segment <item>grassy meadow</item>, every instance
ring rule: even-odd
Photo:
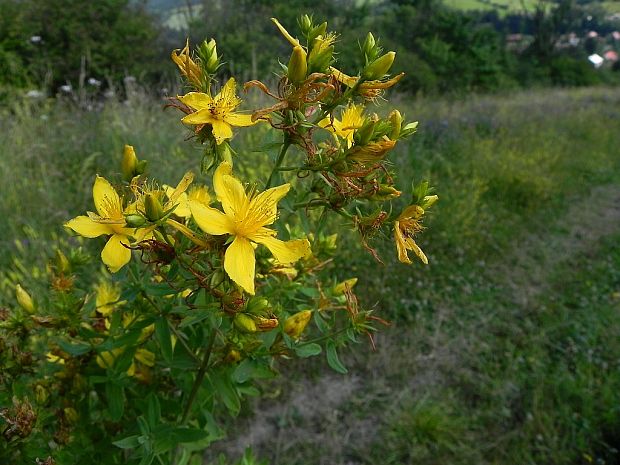
[[[208,452],[205,463],[214,463],[219,452],[238,457],[248,444],[270,464],[611,464],[620,461],[620,246],[620,90],[587,88],[578,90],[534,90],[511,95],[432,100],[400,100],[397,105],[409,119],[420,119],[419,133],[398,147],[394,158],[400,179],[430,179],[440,198],[419,241],[431,264],[406,266],[397,262],[392,242],[376,244],[387,266],[378,265],[360,245],[355,233],[341,229],[341,248],[348,251],[335,268],[340,278],[361,277],[356,290],[364,306],[373,307],[392,324],[376,335],[376,352],[365,340],[342,356],[350,372],[344,376],[328,371],[323,359],[280,364],[287,376],[263,386],[264,397],[245,408],[241,417],[228,425],[231,435]],[[0,231],[0,306],[14,306],[13,288],[18,282],[41,293],[45,266],[58,242],[65,248],[85,247],[97,257],[98,242],[69,238],[61,223],[92,207],[91,191],[94,175],[118,173],[123,144],[132,144],[156,177],[174,182],[188,169],[196,168],[202,153],[187,137],[174,111],[161,111],[164,102],[138,95],[125,102],[110,102],[98,111],[83,111],[70,102],[18,103],[0,112]],[[265,128],[256,127],[237,135],[245,147],[259,147],[265,142]],[[239,152],[236,162],[241,170],[260,165],[262,152]]]

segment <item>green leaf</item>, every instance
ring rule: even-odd
[[[305,358],[318,355],[323,351],[320,345],[315,343],[310,343],[308,344],[304,344],[294,347],[295,352],[298,357]]]
[[[138,439],[141,437],[137,435],[133,435],[117,441],[113,441],[113,445],[122,449],[131,449],[139,447],[140,443]]]
[[[152,430],[154,428],[160,423],[161,413],[161,408],[160,403],[158,398],[156,394],[150,393],[147,399],[147,411],[146,415],[147,421]]]
[[[123,387],[109,381],[106,385],[106,395],[108,400],[109,410],[110,416],[113,421],[118,421],[122,417],[124,410],[124,391]]]
[[[226,370],[220,370],[212,374],[210,378],[217,394],[231,413],[234,417],[239,413],[241,405],[239,396],[235,387],[231,381],[229,372]]]
[[[57,343],[62,350],[73,356],[79,356],[84,354],[91,350],[91,345],[83,342],[75,341],[69,342],[63,339],[57,339]]]
[[[342,374],[346,374],[348,371],[344,365],[341,362],[338,357],[335,345],[332,341],[328,341],[326,345],[326,352],[328,365],[335,371]]]
[[[258,361],[250,359],[245,359],[237,366],[232,375],[233,381],[237,383],[244,383],[253,379],[269,379],[274,377],[275,375],[269,367],[261,364]]]
[[[164,316],[155,322],[155,334],[160,347],[161,351],[163,357],[166,362],[170,362],[173,357],[173,351],[170,330],[168,321]]]

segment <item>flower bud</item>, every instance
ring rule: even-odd
[[[376,54],[376,41],[372,33],[368,32],[362,47],[362,52],[364,53],[368,60],[372,60]]]
[[[246,307],[247,312],[255,315],[259,315],[266,310],[269,306],[269,302],[266,298],[262,297],[253,297],[248,300]]]
[[[241,359],[241,355],[239,351],[235,349],[231,349],[226,355],[223,360],[228,363],[234,363],[240,360]]]
[[[334,50],[333,44],[335,36],[331,35],[325,36],[327,37],[320,36],[315,39],[311,50],[308,56],[308,73],[319,72],[326,72],[330,64],[331,64]]]
[[[283,328],[285,333],[294,339],[298,339],[306,328],[309,321],[312,315],[312,310],[305,310],[300,312],[299,312],[286,319]]]
[[[63,409],[64,416],[68,423],[71,424],[75,424],[78,422],[79,418],[78,412],[73,408],[72,407],[68,407]]]
[[[202,66],[204,70],[207,74],[214,74],[219,66],[219,58],[217,52],[216,40],[212,39],[208,41],[206,40],[199,46],[198,53],[200,57]]]
[[[133,146],[125,145],[124,147],[122,160],[121,163],[121,168],[123,179],[128,182],[141,173],[139,169],[139,161],[135,153]]]
[[[17,284],[16,289],[16,298],[18,303],[27,313],[32,314],[35,312],[35,306],[33,300],[26,290],[19,284]]]
[[[358,280],[358,278],[350,278],[334,286],[333,293],[336,295],[340,295],[344,294],[347,289],[352,289],[356,284]]]
[[[125,215],[125,218],[126,226],[130,228],[139,228],[145,225],[146,224],[146,220],[142,215],[138,214],[127,214],[129,215]]]
[[[157,197],[154,193],[147,193],[144,197],[144,204],[145,212],[147,219],[153,222],[157,222],[164,217],[164,212],[161,203]]]
[[[257,332],[257,326],[253,318],[246,314],[242,313],[239,313],[235,315],[233,322],[236,328],[242,332],[249,333],[253,333]]]
[[[368,144],[372,138],[376,124],[376,122],[372,119],[367,119],[364,123],[361,128],[354,132],[354,140],[356,145],[360,145],[362,146]]]
[[[418,122],[412,122],[407,124],[403,127],[401,127],[400,137],[403,138],[413,134],[417,131]]]
[[[367,65],[363,72],[362,77],[367,80],[376,80],[382,78],[388,72],[392,65],[394,61],[395,57],[395,52],[391,51],[383,55]]]
[[[68,259],[60,249],[56,249],[55,264],[57,272],[63,274],[68,274],[70,271],[70,264]]]
[[[399,137],[403,120],[402,116],[398,110],[394,110],[390,113],[389,118],[392,128],[389,137],[391,140],[395,140]]]
[[[306,51],[299,45],[294,47],[288,65],[287,78],[294,84],[298,84],[305,80],[307,73],[308,69],[307,62],[307,56]]]
[[[315,27],[309,32],[308,37],[309,42],[311,42],[316,38],[319,36],[323,36],[326,34],[327,26],[327,22],[324,22],[318,26]]]
[[[45,387],[39,384],[37,384],[35,388],[35,399],[38,405],[44,405],[47,401],[49,398],[49,393]]]
[[[312,19],[307,14],[301,15],[298,20],[298,23],[300,28],[302,32],[305,36],[309,35],[313,25],[312,23]]]

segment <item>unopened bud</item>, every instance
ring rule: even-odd
[[[44,405],[47,401],[49,398],[49,393],[45,387],[39,384],[35,386],[35,399],[38,405]]]
[[[356,145],[362,146],[367,144],[372,138],[376,124],[376,121],[371,119],[367,119],[364,123],[361,128],[354,132],[354,140]]]
[[[255,315],[259,315],[266,310],[269,306],[269,302],[266,298],[262,297],[253,297],[248,300],[246,307],[247,312]]]
[[[231,349],[226,355],[223,360],[228,363],[233,363],[238,361],[241,359],[241,355],[239,351],[235,349]]]
[[[125,145],[124,147],[122,160],[121,163],[121,167],[123,178],[127,182],[131,181],[134,177],[142,173],[139,168],[140,163],[135,153],[133,146]]]
[[[239,313],[235,315],[233,322],[236,328],[241,331],[247,333],[253,333],[257,332],[257,326],[253,318],[246,314],[242,313]]]
[[[155,194],[151,193],[147,193],[144,197],[144,205],[146,217],[149,221],[156,222],[160,220],[160,219],[164,217],[164,213],[163,208],[159,200]]]
[[[35,312],[35,306],[33,300],[26,290],[19,284],[17,284],[16,289],[16,298],[18,303],[27,313],[32,314]]]
[[[288,65],[288,69],[287,76],[290,81],[294,84],[298,84],[305,80],[307,73],[308,69],[307,62],[307,55],[305,50],[301,46],[297,45],[293,49]]]
[[[413,134],[417,131],[418,123],[418,122],[407,123],[404,127],[401,127],[400,137],[403,138]]]
[[[312,314],[312,310],[306,310],[299,312],[286,319],[283,329],[286,334],[295,339],[299,338],[307,326]]]
[[[395,140],[399,137],[403,120],[402,116],[398,110],[394,110],[390,113],[389,118],[392,128],[391,133],[390,131],[389,137],[391,140]]]
[[[368,62],[374,59],[377,53],[376,48],[376,42],[374,37],[372,33],[368,32],[362,47],[362,52],[366,55]]]
[[[327,22],[323,22],[323,23],[315,27],[309,32],[308,37],[309,42],[311,42],[316,38],[319,36],[323,36],[326,34],[327,26]]]
[[[431,207],[438,199],[438,195],[431,195],[429,196],[425,196],[422,203],[422,208],[426,210],[427,209]]]
[[[334,49],[332,44],[334,39],[333,37],[327,37],[319,36],[314,41],[313,46],[308,56],[308,73],[319,72],[326,72],[332,60]]]
[[[136,214],[129,214],[125,216],[125,218],[126,226],[130,228],[138,228],[143,226],[146,224],[146,220],[142,215]]]
[[[70,264],[68,259],[65,255],[60,249],[56,249],[55,264],[57,272],[63,274],[68,274],[70,271]]]
[[[76,424],[79,419],[79,417],[78,413],[75,409],[71,407],[68,407],[63,409],[64,416],[68,423],[71,424]]]
[[[205,40],[199,47],[199,55],[204,69],[207,74],[213,74],[216,72],[219,65],[219,58],[217,52],[217,47],[216,43],[214,39],[210,39],[209,41]]]
[[[367,80],[374,80],[382,78],[391,68],[395,58],[396,53],[392,51],[383,55],[372,62],[365,67],[362,77]]]
[[[298,18],[298,23],[300,28],[302,32],[305,36],[308,36],[311,30],[313,25],[312,23],[312,19],[306,14],[303,15]]]
[[[334,287],[333,291],[335,295],[340,295],[344,294],[346,290],[351,289],[355,286],[358,280],[357,278],[351,278],[339,283],[335,286]]]

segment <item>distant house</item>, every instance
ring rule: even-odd
[[[617,62],[619,58],[618,54],[616,51],[612,50],[607,50],[603,55],[603,56],[606,61],[613,62]]]
[[[589,56],[588,55],[588,59],[592,65],[596,68],[598,68],[603,64],[605,60],[604,59],[601,55],[595,53]]]

